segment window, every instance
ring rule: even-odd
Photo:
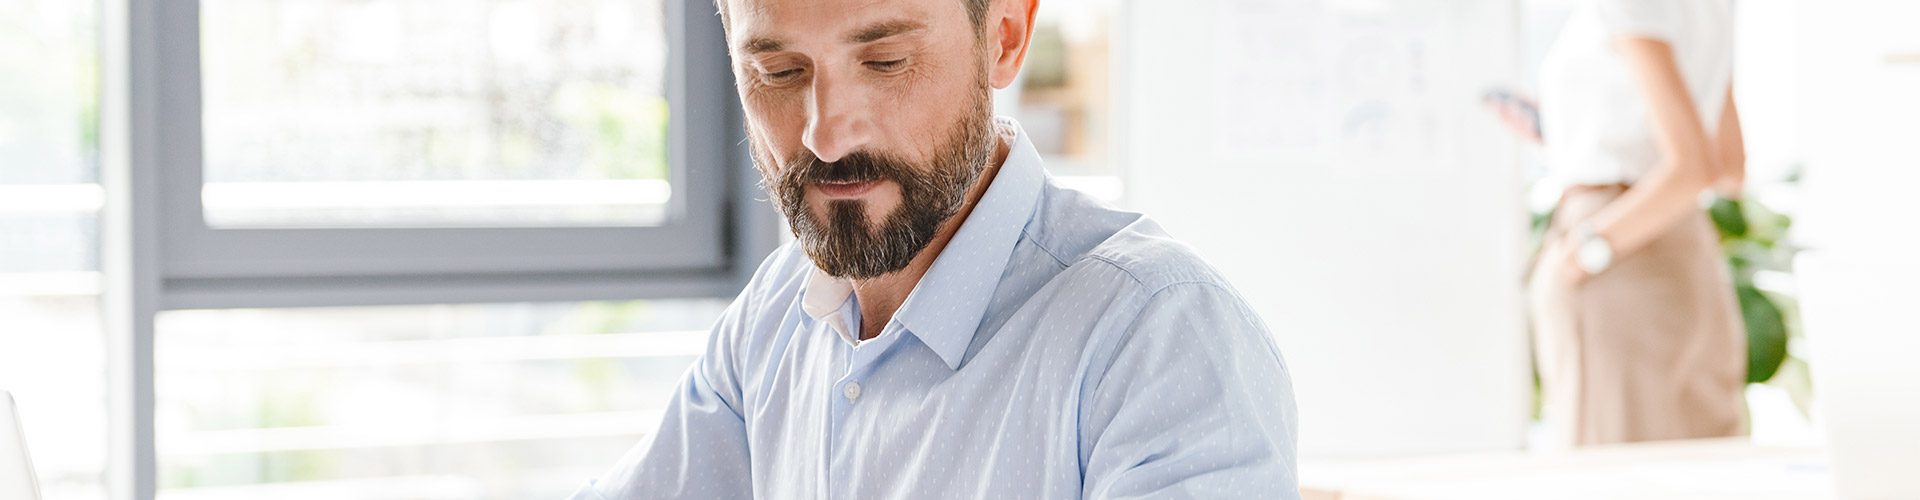
[[[769,244],[740,240],[741,217],[772,217],[767,211],[736,209],[738,186],[751,181],[736,139],[741,134],[720,27],[708,21],[714,6],[706,0],[451,1],[447,0],[175,0],[154,14],[157,80],[133,87],[158,89],[158,190],[165,309],[717,295],[735,288]]]
[[[702,348],[713,318],[777,242],[777,214],[758,201],[718,19],[709,0],[108,0],[80,40],[100,38],[98,59],[78,48],[82,76],[101,75],[97,100],[79,99],[62,121],[1,122],[0,226],[29,211],[32,240],[0,239],[0,317],[0,382],[59,374],[69,406],[23,400],[23,408],[62,416],[67,435],[30,429],[30,439],[82,446],[38,457],[50,498],[521,498],[562,496],[599,472],[655,424],[667,390]],[[47,78],[57,51],[7,47],[13,26],[0,26],[0,110],[56,108],[58,96],[21,90],[15,71]],[[79,174],[15,180],[11,160],[28,149],[81,158]],[[35,34],[73,2],[0,0],[10,23],[26,4]],[[66,149],[39,132],[62,127],[101,145]],[[83,85],[51,80],[35,88],[94,93]],[[72,331],[60,341],[15,333],[56,328]],[[36,169],[54,171],[74,162],[43,161]],[[101,126],[67,123],[98,115]]]
[[[724,298],[650,301],[167,311],[158,325],[156,438],[158,442],[160,496],[162,500],[273,499],[487,499],[562,498],[605,470],[657,424],[681,375],[704,349],[711,325],[728,302]]]
[[[61,0],[0,0],[0,63],[0,386],[15,396],[46,500],[89,500],[106,498],[104,476],[107,466],[106,352],[99,303],[99,212],[104,198],[98,180],[97,82],[99,17],[93,3]]]

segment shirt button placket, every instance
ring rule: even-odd
[[[857,400],[861,393],[862,389],[859,383],[855,381],[850,381],[843,386],[843,394],[850,403]]]

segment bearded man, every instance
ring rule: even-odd
[[[1051,182],[1032,143],[1013,120],[992,117],[992,89],[1011,85],[1028,50],[1038,0],[719,0],[755,163],[773,203],[786,217],[797,240],[772,254],[714,327],[708,349],[682,380],[659,427],[608,472],[576,493],[575,499],[921,499],[1296,498],[1296,415],[1289,373],[1265,326],[1222,276],[1144,216],[1116,210]]]

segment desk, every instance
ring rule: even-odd
[[[1753,445],[1744,438],[1689,441],[1676,441],[1595,447],[1548,454],[1506,452],[1379,459],[1303,460],[1299,468],[1304,500],[1562,500],[1607,499],[1665,500],[1669,499],[1830,500],[1836,497],[1825,450],[1815,447],[1773,447]]]

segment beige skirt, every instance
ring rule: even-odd
[[[1642,249],[1616,257],[1609,269],[1573,287],[1558,280],[1563,263],[1541,259],[1530,274],[1529,294],[1536,355],[1542,385],[1544,418],[1557,445],[1574,446],[1657,440],[1721,437],[1744,434],[1745,333],[1716,233],[1704,212],[1688,215]],[[1560,243],[1565,228],[1573,227],[1625,192],[1625,186],[1583,186],[1568,190],[1555,214],[1547,238],[1550,246]],[[1544,248],[1541,255],[1553,255],[1554,248]]]

